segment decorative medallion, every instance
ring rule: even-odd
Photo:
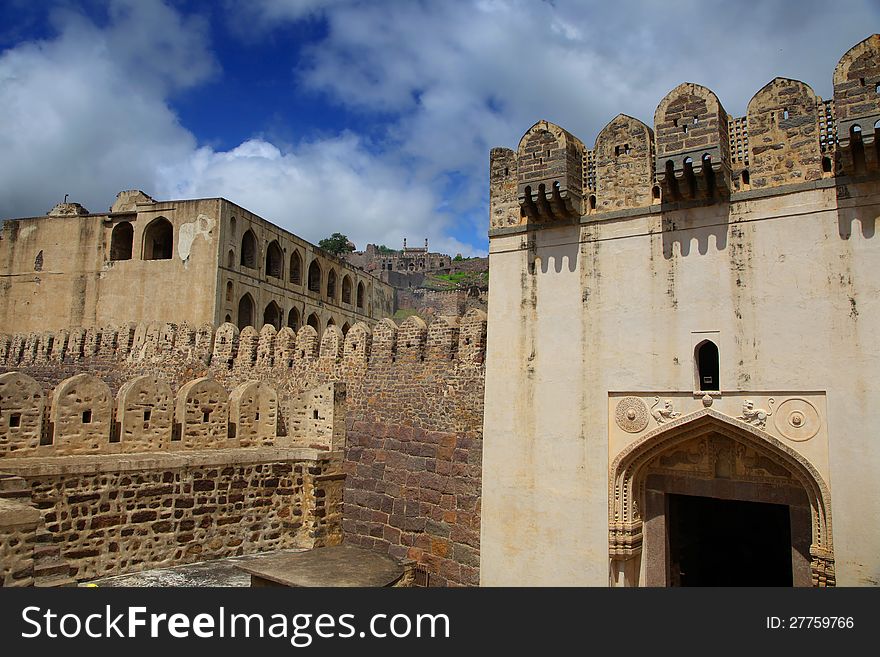
[[[639,398],[630,396],[622,399],[618,402],[615,413],[616,424],[623,430],[629,433],[638,433],[644,430],[647,426],[649,418],[648,410],[644,402]]]
[[[774,423],[779,432],[785,437],[793,441],[804,441],[808,440],[817,434],[821,426],[821,420],[817,409],[807,400],[800,398],[790,398],[781,403],[775,412]]]

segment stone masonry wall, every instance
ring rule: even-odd
[[[311,450],[275,449],[194,451],[186,454],[133,454],[123,460],[110,456],[27,458],[4,460],[3,469],[24,479],[31,489],[31,506],[37,510],[72,579],[82,580],[178,564],[277,549],[339,543],[341,539],[341,461]],[[0,543],[5,545],[18,539],[18,533],[0,528]]]
[[[211,332],[184,326],[133,326],[93,329],[103,337],[97,344],[114,343],[115,348],[86,352],[84,331],[79,340],[68,340],[66,333],[0,336],[0,371],[18,370],[40,382],[46,396],[65,378],[85,372],[100,376],[115,397],[126,382],[140,375],[160,378],[178,391],[185,382],[208,375],[228,392],[249,381],[265,381],[277,391],[279,441],[294,445],[288,431],[294,410],[303,413],[302,394],[330,381],[345,383],[347,432],[344,468],[344,516],[338,510],[343,493],[341,474],[328,473],[322,488],[315,487],[315,514],[325,522],[342,520],[345,540],[399,556],[407,555],[427,567],[433,585],[478,585],[480,477],[486,320],[483,311],[471,310],[457,323],[426,327],[423,322],[409,321],[400,327],[386,319],[372,329],[358,322],[343,339],[329,331],[319,345],[313,328],[305,326],[295,335],[287,329],[254,337],[240,350],[238,329],[228,323]],[[0,472],[15,459],[0,459]],[[0,434],[5,419],[0,411]],[[216,549],[233,549],[228,543]],[[110,341],[106,335],[123,336]]]

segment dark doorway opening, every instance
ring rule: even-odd
[[[786,505],[718,499],[706,497],[672,494],[668,496],[669,580],[670,586],[793,586],[790,508]]]

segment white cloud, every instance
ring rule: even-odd
[[[353,131],[288,146],[255,137],[226,152],[200,144],[170,108],[172,95],[196,87],[219,73],[204,20],[183,14],[159,1],[109,0],[106,24],[96,26],[88,17],[68,9],[52,15],[58,37],[19,45],[0,54],[0,217],[44,213],[66,193],[97,211],[108,205],[118,190],[137,186],[158,197],[222,195],[313,241],[339,229],[362,246],[366,240],[394,245],[404,236],[419,240],[426,235],[440,249],[473,253],[452,236],[484,248],[487,210],[487,159],[491,146],[515,146],[522,133],[540,117],[559,123],[591,145],[601,127],[620,111],[651,123],[654,109],[665,93],[684,80],[712,87],[730,113],[741,116],[751,95],[777,74],[802,79],[827,98],[834,66],[842,52],[866,36],[880,14],[869,0],[836,3],[832,18],[821,0],[803,0],[794,11],[790,3],[772,0],[747,4],[690,0],[666,3],[643,0],[620,0],[611,4],[557,0],[541,3],[523,0],[454,0],[439,2],[263,0],[225,4],[230,23],[252,40],[271,36],[272,29],[306,21],[317,28],[297,33],[319,36],[306,50],[298,72],[300,84],[322,101],[331,100],[386,128],[376,144]]]
[[[354,133],[285,148],[254,138],[226,152],[199,145],[194,135],[179,122],[168,101],[171,94],[207,81],[217,70],[203,21],[183,17],[163,3],[115,0],[108,6],[108,24],[100,27],[84,15],[66,9],[53,14],[57,38],[21,44],[0,54],[0,218],[43,214],[67,194],[93,211],[105,210],[120,189],[141,188],[158,199],[223,196],[314,242],[336,231],[347,233],[362,249],[368,240],[396,245],[404,234],[418,238],[429,236],[438,247],[468,253],[473,249],[445,235],[450,220],[435,209],[440,204],[428,185],[413,185],[406,169],[382,162]]]
[[[95,211],[109,206],[117,191],[134,186],[152,187],[158,183],[157,170],[165,162],[186,157],[195,146],[195,138],[182,127],[164,100],[164,94],[201,82],[215,70],[202,33],[183,23],[165,5],[124,0],[110,4],[111,23],[102,30],[80,14],[63,10],[52,17],[60,33],[56,39],[24,43],[0,54],[0,217],[43,214],[67,193]],[[145,34],[135,28],[141,22],[152,28]],[[183,41],[188,45],[169,45],[169,41]]]
[[[799,78],[813,85],[819,94],[831,96],[831,73],[840,55],[867,35],[880,16],[876,2],[857,0],[837,3],[832,16],[825,1],[732,3],[707,0],[619,0],[609,3],[562,0],[540,3],[529,0],[453,0],[441,2],[336,2],[323,7],[292,0],[257,0],[248,6],[263,29],[321,15],[327,24],[327,37],[312,45],[300,73],[303,82],[345,106],[392,115],[387,137],[401,155],[412,159],[425,179],[457,171],[472,181],[458,203],[485,206],[487,151],[497,145],[515,146],[523,132],[541,117],[560,123],[591,146],[599,130],[620,111],[653,124],[653,110],[665,94],[682,81],[694,81],[711,87],[731,114],[742,115],[750,97],[776,75]]]
[[[407,184],[406,175],[396,167],[386,165],[366,150],[357,135],[346,133],[337,138],[299,144],[294,150],[283,152],[275,145],[260,139],[252,139],[229,151],[218,152],[206,147],[197,150],[176,166],[162,172],[167,184],[162,193],[164,197],[187,198],[222,196],[305,238],[315,242],[333,232],[344,232],[361,250],[369,242],[397,247],[402,235],[419,239],[428,236],[434,246],[453,252],[469,253],[472,248],[446,236],[449,221],[435,211],[438,201],[428,187]]]

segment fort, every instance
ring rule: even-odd
[[[224,198],[157,201],[137,189],[119,193],[108,213],[90,213],[77,203],[59,203],[45,216],[5,221],[0,232],[0,331],[8,332],[112,325],[144,321],[186,322],[195,325],[231,322],[240,327],[270,325],[295,329],[309,324],[321,335],[328,325],[337,325],[345,332],[357,321],[373,322],[393,314],[394,293],[388,285]]]
[[[398,326],[387,318],[374,326],[358,322],[344,337],[337,326],[328,327],[320,341],[313,327],[239,329],[227,322],[215,330],[156,322],[122,326],[21,334],[0,337],[0,410],[0,575],[5,585],[56,585],[156,567],[293,547],[327,546],[344,541],[419,563],[429,571],[431,584],[478,585],[480,446],[486,315],[475,310],[463,318],[440,318],[428,327],[416,316]]]
[[[55,584],[151,567],[291,547],[312,547],[346,542],[420,563],[434,585],[680,586],[707,585],[877,586],[880,581],[879,445],[873,440],[880,354],[870,347],[880,316],[876,229],[880,206],[880,35],[872,35],[843,55],[834,72],[834,98],[824,101],[802,82],[777,77],[754,95],[744,117],[729,117],[715,94],[698,84],[682,83],[659,102],[652,126],[620,114],[599,133],[592,149],[562,127],[541,120],[526,132],[516,149],[496,148],[490,154],[490,277],[488,310],[425,321],[358,318],[344,334],[337,322],[290,327],[251,321],[225,307],[213,273],[207,314],[141,318],[123,302],[115,316],[83,313],[20,324],[9,301],[4,301],[0,373],[0,575],[6,585]],[[28,226],[24,220],[4,225],[4,239]],[[28,276],[38,278],[31,247]]]
[[[560,126],[541,120],[526,132],[516,149],[493,148],[490,163],[490,264],[482,490],[481,581],[484,585],[538,585],[647,586],[724,584],[877,585],[880,580],[880,510],[877,479],[880,451],[873,438],[880,362],[870,336],[880,320],[877,283],[880,143],[880,35],[872,35],[845,53],[834,70],[832,99],[822,100],[803,82],[777,77],[753,95],[745,117],[730,117],[713,91],[694,83],[679,84],[658,103],[652,126],[619,114],[597,136],[592,149]]]

